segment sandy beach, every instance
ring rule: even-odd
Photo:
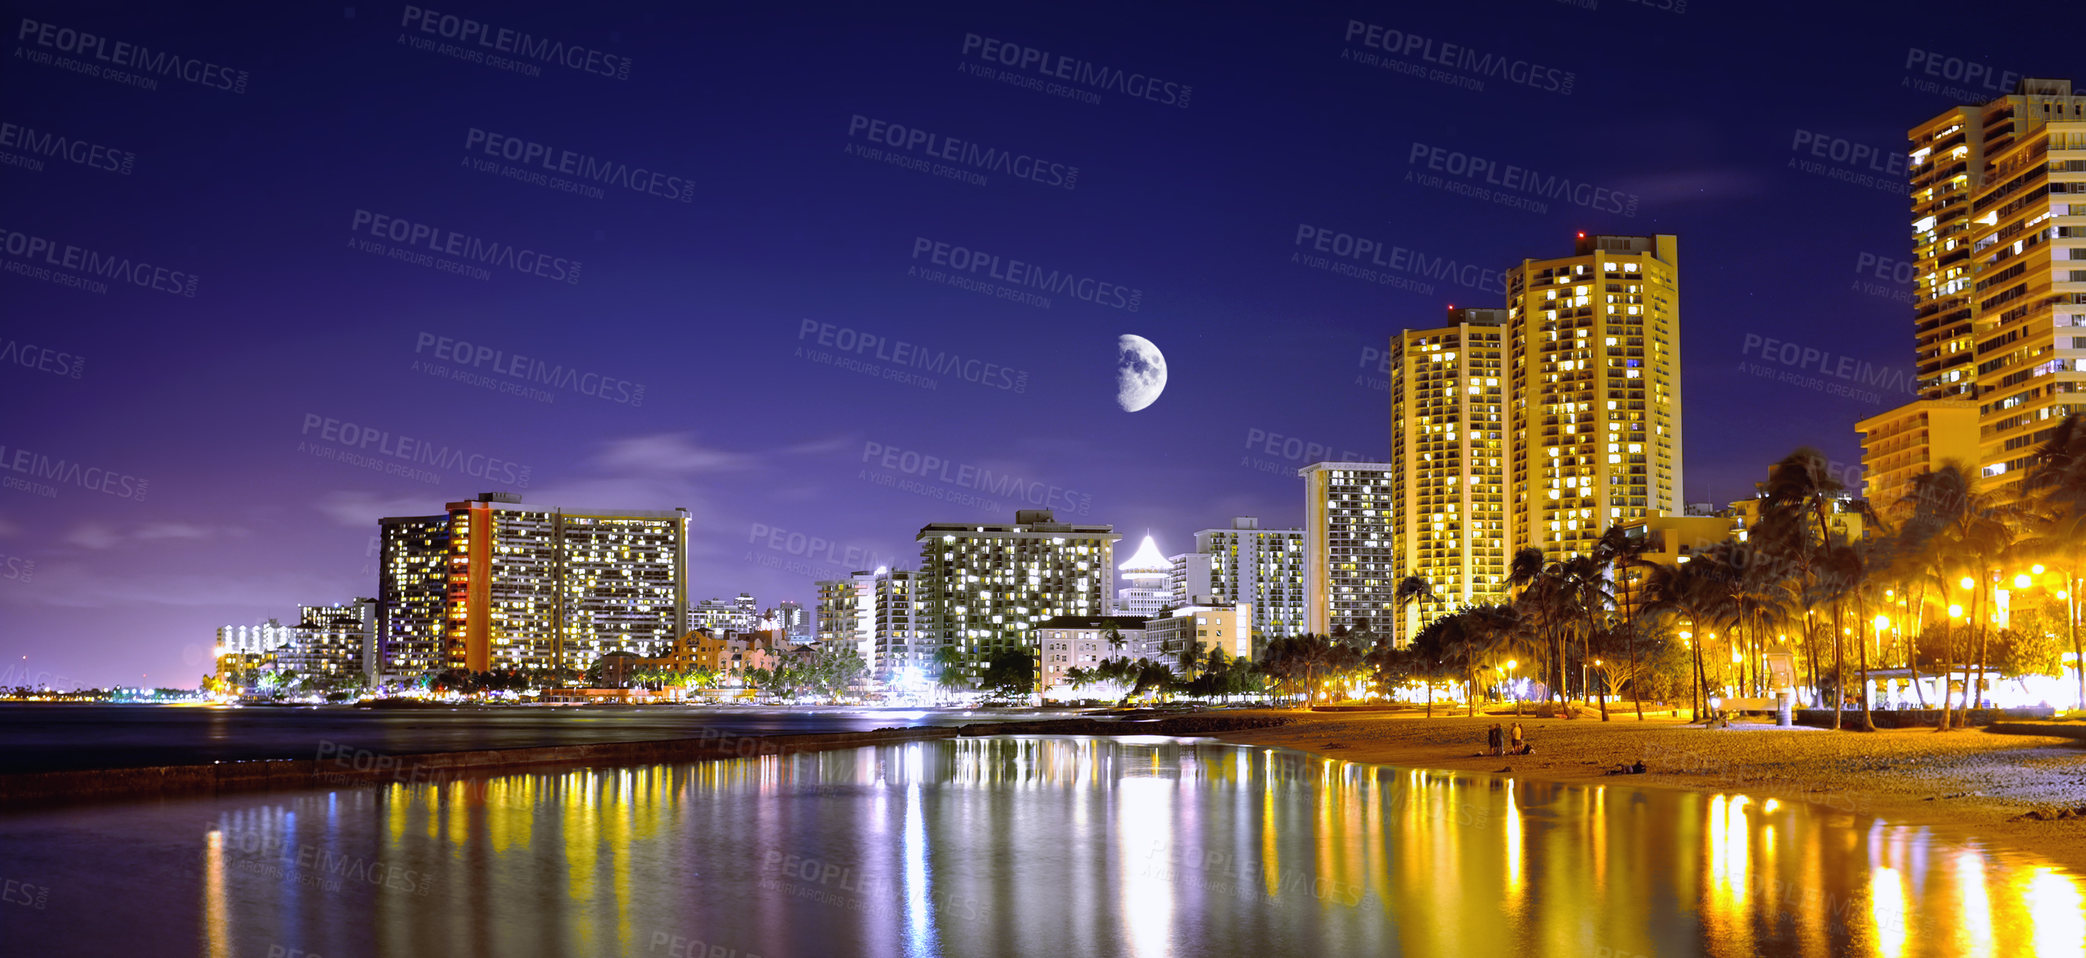
[[[2086,807],[2086,747],[2064,738],[1998,734],[1975,729],[1937,733],[1929,728],[1856,733],[1736,722],[1726,729],[1708,729],[1662,713],[1639,722],[1627,705],[1613,711],[1614,720],[1532,718],[1501,714],[1428,718],[1412,713],[1267,711],[1296,720],[1285,726],[1216,733],[1225,742],[1284,747],[1349,761],[1522,776],[1558,782],[1677,788],[1803,801],[1853,815],[1874,815],[1895,824],[1927,826],[1950,840],[1970,839],[2043,858],[2086,876],[2086,819],[2020,820],[2030,811]],[[1487,728],[1519,721],[1535,754],[1503,757],[1484,754]],[[1648,768],[1644,774],[1607,777],[1604,770],[1642,760]]]

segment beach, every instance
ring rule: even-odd
[[[1602,722],[1595,712],[1573,720],[1480,713],[1477,717],[1413,712],[1341,712],[1270,710],[1261,714],[1295,719],[1283,726],[1213,733],[1224,742],[1288,748],[1349,761],[1478,773],[1497,773],[1573,784],[1692,789],[1807,802],[1852,815],[1872,815],[1896,824],[1926,826],[1944,840],[1975,839],[1999,849],[2034,855],[2086,876],[2086,819],[2036,820],[2021,817],[2033,811],[2086,806],[2086,746],[2065,738],[1960,730],[1904,729],[1862,733],[1735,722],[1728,728],[1705,728],[1661,711],[1640,722],[1627,703],[1611,707],[1612,721]],[[1486,730],[1495,722],[1507,727],[1519,720],[1534,754],[1502,757],[1485,754]],[[1648,769],[1642,774],[1607,776],[1606,770],[1642,760]]]

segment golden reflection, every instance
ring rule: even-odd
[[[1869,881],[1870,915],[1876,954],[1883,958],[1902,958],[1907,936],[1907,896],[1903,881],[1897,869],[1880,865],[1872,868]]]
[[[1952,866],[1955,872],[1955,883],[1961,893],[1961,901],[1956,910],[1958,925],[1954,952],[1967,958],[1985,958],[1994,954],[1993,927],[1984,856],[1968,849],[1962,849],[1953,856]]]
[[[219,829],[211,828],[205,834],[204,921],[208,955],[217,958],[230,955],[226,897],[223,834]]]
[[[2034,867],[2017,873],[2016,881],[2032,928],[2035,946],[2033,952],[2039,958],[2076,958],[2086,954],[2086,901],[2080,890],[2078,880],[2064,875],[2049,867]]]
[[[1280,859],[1276,837],[1276,814],[1275,796],[1277,776],[1274,762],[1275,751],[1270,749],[1263,752],[1263,805],[1261,815],[1263,873],[1267,894],[1272,897],[1279,889]]]
[[[1522,869],[1523,847],[1523,824],[1513,785],[1513,779],[1507,778],[1505,791],[1505,849],[1509,900],[1518,908],[1522,900],[1524,891]]]

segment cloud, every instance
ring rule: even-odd
[[[105,550],[128,544],[174,540],[185,541],[206,541],[221,537],[242,538],[249,534],[246,529],[234,526],[210,526],[184,522],[161,521],[143,524],[128,532],[111,523],[89,522],[76,527],[63,538],[66,543],[91,550]]]
[[[760,464],[760,459],[753,455],[702,446],[687,434],[664,434],[609,440],[594,462],[603,469],[670,474],[702,474],[752,470]]]
[[[103,523],[87,523],[76,528],[66,535],[64,542],[89,549],[98,550],[112,548],[122,543],[123,536],[111,526]]]

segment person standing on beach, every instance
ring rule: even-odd
[[[1524,747],[1524,732],[1521,724],[1517,722],[1512,724],[1511,733],[1511,752],[1518,755]]]
[[[1501,726],[1496,723],[1488,729],[1488,736],[1487,740],[1491,755],[1497,756],[1502,754],[1503,736]]]

